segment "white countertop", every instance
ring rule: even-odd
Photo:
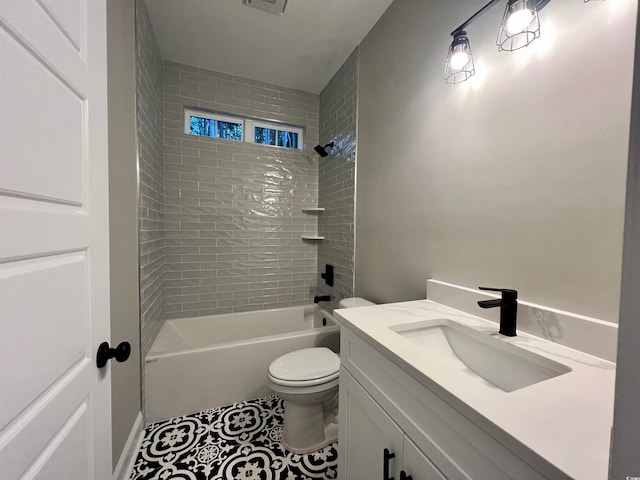
[[[354,332],[426,386],[444,398],[449,394],[459,399],[458,409],[471,409],[474,416],[478,415],[505,432],[568,476],[577,480],[595,480],[606,479],[608,474],[610,431],[612,425],[615,378],[615,364],[519,331],[516,337],[494,336],[501,340],[555,361],[570,368],[571,372],[510,392],[506,392],[483,381],[473,378],[443,364],[433,353],[403,337],[389,328],[394,325],[438,319],[450,319],[480,332],[495,333],[498,328],[497,324],[428,300],[421,300],[368,307],[335,310],[334,315],[338,323]]]

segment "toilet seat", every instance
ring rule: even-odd
[[[336,379],[339,375],[340,362],[338,355],[327,348],[323,347],[315,347],[295,351],[284,355],[278,358],[271,363],[268,370],[268,376],[271,381],[276,384],[286,386],[298,387],[312,386],[324,384]]]
[[[294,381],[280,379],[269,374],[268,375],[269,380],[273,383],[277,385],[292,387],[306,387],[322,385],[331,382],[339,377],[339,371],[331,375],[317,379]]]

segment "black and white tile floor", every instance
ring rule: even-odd
[[[283,400],[274,395],[260,399],[248,401],[171,419],[148,426],[130,480],[313,480],[317,479],[332,480],[337,478],[337,444],[330,445],[316,452],[305,455],[295,454],[283,450],[280,441],[284,409]]]

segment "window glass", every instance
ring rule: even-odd
[[[185,108],[184,133],[189,134],[264,145],[300,150],[304,148],[304,128],[272,122],[240,117],[230,114],[211,112],[203,110]],[[247,134],[243,134],[246,128]]]
[[[259,127],[255,127],[255,143],[267,145],[271,145],[276,146],[276,135],[277,131],[272,129]]]
[[[212,137],[216,137],[215,130],[215,120],[193,116],[190,116],[190,134],[194,135],[198,135]]]
[[[298,149],[298,133],[286,131],[278,131],[278,140],[277,145],[283,147],[289,148],[293,148]]]
[[[219,134],[217,135],[221,138],[238,141],[242,141],[242,124],[223,121],[217,121]]]

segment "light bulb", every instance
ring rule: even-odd
[[[525,8],[520,10],[514,11],[508,18],[506,27],[508,32],[511,34],[515,34],[523,32],[531,22],[534,16],[534,12],[530,10]]]
[[[463,51],[458,51],[451,56],[449,64],[453,70],[459,70],[463,68],[469,61],[470,55]]]

